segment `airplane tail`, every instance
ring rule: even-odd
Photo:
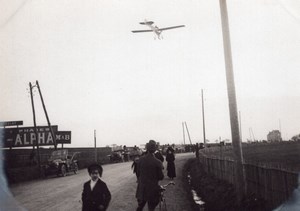
[[[140,24],[145,25],[151,25],[155,22],[151,21],[149,21],[145,20],[144,22],[140,22]]]

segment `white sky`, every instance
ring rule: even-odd
[[[163,143],[183,143],[181,122],[186,121],[193,141],[203,141],[201,105],[201,88],[205,91],[206,138],[211,140],[231,138],[219,4],[219,0],[164,0],[89,0],[29,0],[25,1],[17,0],[10,1],[0,0],[0,78],[1,88],[0,121],[23,120],[25,126],[32,126],[33,122],[30,98],[27,90],[29,82],[39,81],[51,122],[61,130],[72,130],[72,146],[93,146],[93,130],[97,129],[97,140],[99,146],[114,144],[130,145],[146,143],[150,138]],[[279,119],[284,140],[300,133],[300,87],[299,83],[300,75],[300,1],[252,0],[245,1],[227,0],[235,77],[238,108],[241,112],[243,141],[249,138],[249,127],[253,130],[256,139],[266,139],[267,133],[274,129],[279,129]],[[133,34],[130,30],[147,29],[138,23],[146,18],[161,27],[185,24],[187,27],[163,32],[164,40],[154,40],[152,33]],[[38,125],[47,125],[38,94],[35,98]]]

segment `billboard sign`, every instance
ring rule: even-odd
[[[0,122],[0,127],[13,126],[23,125],[23,121],[3,121],[5,122]]]
[[[47,126],[37,126],[37,138],[36,136],[34,127],[26,127],[12,128],[8,128],[0,129],[4,131],[4,140],[3,147],[27,147],[31,146],[36,145],[36,141],[37,139],[40,146],[54,145],[54,140],[51,134],[51,129]],[[54,133],[56,133],[58,128],[58,126],[51,126]]]
[[[56,143],[59,144],[71,144],[71,131],[58,131],[55,133],[56,139]]]

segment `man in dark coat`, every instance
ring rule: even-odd
[[[163,171],[163,166],[161,161],[154,157],[154,153],[156,150],[156,145],[155,141],[151,140],[146,145],[147,150],[147,154],[143,156],[139,159],[138,166],[137,171],[138,169],[138,185],[136,193],[136,197],[138,201],[138,206],[137,211],[142,211],[146,203],[148,203],[148,211],[154,211],[159,202],[160,196],[160,187],[158,182],[164,178]]]
[[[106,183],[103,182],[99,177],[103,176],[102,175],[103,170],[101,165],[95,164],[93,164],[88,167],[88,171],[91,178],[91,180],[90,180],[85,183],[83,187],[82,198],[83,205],[82,207],[82,211],[95,211],[106,210],[108,206],[111,199],[111,195],[110,192],[107,187]]]

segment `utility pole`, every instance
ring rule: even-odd
[[[281,131],[281,122],[279,118],[279,130],[281,137],[281,142],[282,140],[282,136],[283,138]]]
[[[36,85],[38,89],[42,104],[45,114],[47,120],[48,126],[51,132],[52,139],[53,139],[55,151],[57,149],[56,138],[56,137],[51,126],[51,125],[47,112],[44,102],[42,94],[40,88],[38,81],[36,79]]]
[[[229,25],[228,20],[228,14],[227,9],[226,0],[219,0],[220,6],[222,29],[223,38],[224,52],[226,75],[229,106],[230,118],[231,127],[232,143],[234,156],[237,163],[236,174],[236,184],[238,199],[239,203],[240,203],[245,192],[244,172],[243,169],[243,158],[242,149],[239,131],[239,127],[237,113],[236,93],[235,91],[234,74],[233,72],[232,57],[230,39]]]
[[[203,132],[204,146],[206,149],[206,142],[205,127],[205,123],[204,108],[204,104],[203,93],[203,89],[201,89],[202,103],[202,110],[203,124]]]
[[[241,113],[239,110],[239,127],[240,135],[241,143],[243,139],[242,138],[242,134],[241,121]]]
[[[251,126],[250,130],[251,128],[251,131],[254,142],[256,141],[252,128]]]
[[[37,157],[39,172],[39,176],[41,176],[41,165],[40,154],[39,147],[38,138],[38,134],[36,124],[35,110],[33,98],[33,94],[32,89],[35,87],[33,86],[32,85],[30,81],[29,85],[30,89],[31,100],[33,115],[34,128],[35,134],[35,140],[37,148]]]
[[[94,141],[95,155],[95,162],[97,162],[97,153],[96,140],[96,130],[94,130]]]
[[[185,146],[185,135],[184,122],[182,122],[183,134],[183,140]]]
[[[189,132],[186,121],[185,124],[187,132],[189,139],[191,146],[192,144]]]

